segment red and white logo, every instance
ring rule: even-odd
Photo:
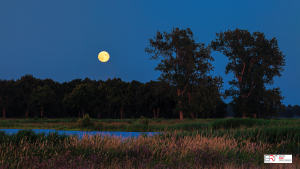
[[[274,163],[275,159],[274,155],[270,155],[269,157],[271,161],[272,160]]]
[[[292,163],[292,154],[265,154],[264,157],[264,163]]]

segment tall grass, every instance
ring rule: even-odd
[[[263,143],[255,144],[251,143],[250,140],[245,140],[244,144],[240,144],[237,140],[224,137],[206,137],[199,134],[192,136],[183,136],[178,132],[156,135],[152,137],[139,137],[135,139],[129,138],[122,141],[120,137],[94,136],[84,135],[80,141],[76,136],[62,137],[58,137],[54,135],[46,137],[42,135],[35,136],[28,131],[23,135],[30,135],[32,138],[26,137],[16,142],[11,138],[18,138],[12,135],[2,135],[7,140],[11,140],[11,142],[1,142],[0,158],[1,157],[0,165],[3,168],[60,168],[123,168],[246,168],[250,167],[255,168],[273,168],[274,165],[264,164],[262,154],[277,153],[272,145]],[[300,160],[298,156],[293,156],[293,163],[280,165],[281,167],[290,168],[295,168],[300,164]]]
[[[135,139],[128,139],[122,142],[121,137],[85,136],[80,141],[77,136],[68,136],[64,135],[60,136],[56,133],[47,135],[43,134],[36,134],[29,130],[20,131],[15,135],[7,135],[3,132],[0,132],[0,166],[8,168],[56,168],[60,167],[71,168],[172,168],[268,168],[295,168],[300,165],[299,151],[300,133],[299,120],[273,120],[247,119],[187,120],[183,123],[177,124],[160,124],[154,125],[147,122],[143,123],[140,119],[125,119],[121,121],[125,123],[119,126],[107,123],[108,120],[92,120],[96,125],[86,125],[89,127],[81,128],[75,123],[47,124],[42,120],[38,119],[38,123],[28,123],[22,124],[23,120],[17,121],[0,121],[0,128],[7,128],[19,126],[22,128],[32,126],[38,128],[43,126],[52,127],[59,127],[64,129],[110,131],[162,131],[167,132],[151,137],[142,136]],[[263,164],[263,154],[293,154],[293,164]],[[166,119],[151,119],[148,121],[153,122]],[[210,121],[210,123],[202,123],[205,121]]]

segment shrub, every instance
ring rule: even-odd
[[[72,117],[71,120],[72,122],[76,122],[77,120],[77,118],[76,117]]]
[[[88,114],[84,114],[86,115],[81,119],[80,117],[79,120],[77,122],[80,127],[94,127],[94,121],[93,123],[92,118],[90,118]]]
[[[99,122],[95,125],[95,129],[99,131],[102,131],[104,129],[104,125],[100,122]]]
[[[118,127],[122,130],[123,130],[127,127],[123,124],[122,124]]]
[[[133,119],[128,119],[127,122],[129,124],[133,124],[135,120]]]
[[[185,119],[186,122],[190,122],[194,120],[193,118],[189,117]]]
[[[149,123],[149,119],[145,118],[147,117],[141,116],[140,119],[141,123],[145,125],[148,125]]]
[[[39,119],[37,115],[36,117],[35,115],[34,120],[38,120]]]
[[[41,116],[42,121],[43,120],[47,120],[49,118],[46,116]]]
[[[174,120],[170,120],[169,123],[174,123],[175,121]]]

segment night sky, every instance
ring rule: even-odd
[[[127,83],[135,80],[145,83],[158,78],[162,72],[153,70],[161,61],[149,60],[151,56],[144,51],[149,45],[149,38],[153,39],[157,31],[170,33],[174,26],[180,29],[191,28],[198,43],[205,43],[206,45],[216,38],[216,33],[237,29],[247,29],[251,34],[256,31],[263,32],[267,39],[277,38],[279,48],[285,56],[286,65],[280,77],[274,77],[274,85],[266,85],[267,89],[280,87],[281,95],[287,97],[283,100],[283,104],[300,105],[300,89],[300,0],[256,0],[246,1],[236,0],[192,1],[154,0],[148,1],[138,0],[134,1],[94,0],[85,1],[73,0],[53,0],[49,1],[43,0],[1,0],[0,5],[0,79],[18,79],[26,74],[31,74],[35,77],[41,79],[50,78],[60,83],[66,82],[79,78],[83,79],[87,77],[93,80],[120,78]],[[221,52],[211,52],[215,61],[211,62],[215,68],[209,75],[223,77],[224,85],[221,91],[223,92],[230,87],[229,83],[234,77],[232,73],[225,75],[225,68],[229,60]],[[110,55],[110,61],[103,63],[97,59],[100,51],[107,51]],[[224,100],[227,104],[231,99]]]

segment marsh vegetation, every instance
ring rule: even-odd
[[[96,131],[165,131],[165,133],[149,137],[146,134],[137,138],[129,138],[124,141],[117,137],[95,136],[91,136],[85,135],[81,140],[76,136],[66,136],[55,133],[46,136],[42,134],[37,134],[30,130],[23,130],[13,135],[9,135],[4,132],[0,132],[1,151],[0,154],[1,158],[0,165],[3,168],[56,168],[60,167],[69,168],[184,168],[297,168],[300,164],[299,151],[300,129],[299,125],[300,120],[296,119],[273,119],[269,120],[255,119],[201,119],[195,120],[189,119],[183,120],[149,119],[144,118],[138,119],[111,119],[93,120],[86,117],[82,119],[23,119],[1,120],[0,129],[11,128],[36,128],[62,128],[66,130]],[[264,164],[263,154],[293,154],[293,164]],[[88,125],[91,121],[94,125]],[[148,124],[144,120],[149,120]],[[85,120],[87,124],[83,126]]]

